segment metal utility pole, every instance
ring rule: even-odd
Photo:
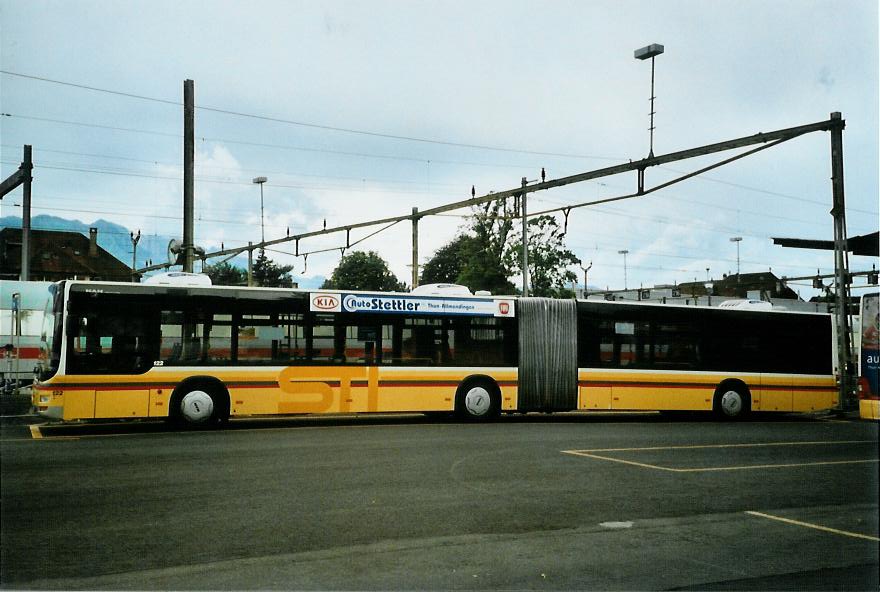
[[[23,200],[21,260],[20,280],[25,281],[29,280],[31,214],[31,187],[32,177],[31,172],[33,168],[31,145],[23,145],[23,160],[18,170],[0,183],[0,200],[20,185],[23,185]]]
[[[21,281],[29,281],[30,243],[31,219],[31,191],[32,177],[31,172],[33,168],[32,157],[32,145],[25,145],[23,152],[23,161],[21,166],[22,174],[23,195],[22,210],[22,223],[21,270],[20,277]]]
[[[587,267],[580,266],[584,273],[584,299],[586,299],[588,294],[588,286],[587,282],[588,278],[588,273],[592,266],[592,262],[591,260]]]
[[[522,177],[521,184],[523,190],[521,194],[522,218],[522,266],[523,274],[522,297],[528,297],[529,276],[528,259],[528,243],[527,220],[527,193],[525,190],[527,183],[526,177]]]
[[[183,272],[193,272],[194,250],[194,111],[194,81],[187,79],[184,83],[184,157],[183,234]]]
[[[137,245],[141,237],[141,233],[139,229],[136,235],[134,232],[130,232],[130,237],[132,244],[133,251],[132,258],[132,281],[136,280],[135,279],[136,268],[136,259]]]
[[[250,240],[248,243],[248,256],[247,279],[247,283],[248,287],[254,286],[253,269],[253,252],[252,243]]]
[[[851,329],[848,311],[849,293],[849,278],[845,210],[842,131],[846,126],[840,112],[831,112],[830,117],[833,125],[830,130],[831,142],[832,190],[833,205],[831,212],[834,222],[835,289],[836,293],[835,304],[835,312],[837,319],[837,357],[839,376],[839,392],[838,411],[846,411],[851,403],[852,388],[851,371]]]
[[[418,240],[419,236],[418,231],[419,216],[418,215],[418,207],[413,207],[412,210],[412,288],[416,288],[419,284],[418,244]]]

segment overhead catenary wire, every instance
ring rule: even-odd
[[[456,147],[544,156],[550,156],[581,159],[593,159],[618,161],[623,159],[613,157],[530,150],[425,138],[349,128],[247,113],[214,107],[195,105],[197,110],[309,128],[388,139]],[[97,87],[78,83],[74,83],[4,70],[0,70],[2,74],[48,83],[130,98],[177,106],[182,106],[183,102],[163,99]]]
[[[413,162],[427,165],[432,164],[440,164],[462,166],[471,166],[495,168],[512,168],[521,169],[523,165],[492,163],[419,157],[363,152],[358,152],[261,142],[200,136],[196,139],[202,142],[212,142],[253,147],[298,151],[364,158]],[[165,132],[66,120],[23,115],[4,112],[0,116],[58,124],[86,127],[131,133],[138,133],[182,139],[183,135]],[[609,159],[618,162],[623,162],[624,159]]]
[[[734,261],[723,258],[712,258],[681,255],[648,250],[648,251],[641,250],[641,256],[646,257],[666,258],[699,261],[711,261],[729,263]],[[269,251],[292,256],[300,256],[306,254],[314,254],[339,250],[342,247],[330,247],[297,254],[277,249],[265,249]],[[754,261],[744,260],[743,263],[758,265],[770,264],[795,268],[812,269],[816,266],[810,265],[785,264],[765,261]],[[40,210],[102,214],[102,211],[65,208],[37,207]],[[617,253],[616,249],[591,248],[581,244],[570,244],[572,249],[600,252]],[[210,237],[200,237],[204,240],[212,240],[218,243],[222,240],[227,243],[245,246],[246,241],[225,239],[210,239]],[[182,216],[171,216],[136,214],[130,214],[142,217],[181,220]],[[201,219],[206,222],[247,225],[251,223],[224,220]],[[351,244],[347,248],[353,247],[376,234],[398,223],[398,221]],[[643,266],[648,270],[682,271],[670,268]],[[175,235],[152,234],[150,235],[174,239]],[[44,230],[57,230],[66,231],[71,229],[63,228],[40,228]],[[110,232],[104,234],[128,235],[127,232]],[[622,212],[613,214],[629,217],[634,217],[630,214]],[[605,264],[605,267],[616,267],[616,264]],[[758,235],[749,235],[758,238],[768,238]],[[660,220],[659,223],[668,224],[675,224]],[[632,246],[631,242],[624,245],[620,242],[621,246]],[[719,230],[709,226],[706,230]],[[595,233],[591,236],[600,236]],[[630,267],[638,268],[631,264]]]
[[[523,165],[514,165],[441,160],[437,159],[425,159],[409,157],[345,151],[339,151],[323,149],[255,142],[218,138],[203,138],[203,141],[219,142],[291,150],[300,150],[350,156],[419,162],[423,164],[450,164],[470,166],[507,167],[522,169]],[[182,135],[162,132],[71,121],[16,115],[2,112],[1,116],[24,118],[63,124],[84,126],[96,128],[182,138]],[[828,204],[824,202],[748,186],[703,176],[696,177],[754,192],[772,195],[786,199],[823,206]],[[848,211],[872,215],[878,215],[876,211],[847,207]],[[272,184],[275,186],[304,189],[310,187],[303,185],[286,185]],[[170,177],[155,177],[143,174],[131,173],[132,176],[139,176],[147,178],[160,178],[177,179]],[[247,185],[251,183],[241,180],[238,184]],[[231,181],[223,181],[217,180],[212,182],[234,183]],[[102,174],[113,174],[108,171]]]
[[[196,170],[212,170],[260,173],[270,175],[297,176],[362,182],[419,185],[456,187],[458,184],[433,182],[427,183],[423,180],[403,180],[357,176],[319,175],[310,173],[274,170],[267,170],[263,168],[223,167],[225,166],[197,164]],[[182,170],[183,166],[180,162],[173,162],[132,158],[112,155],[87,153],[41,148],[35,148],[35,152],[43,152],[103,159],[116,160],[173,168]],[[21,147],[5,144],[1,144],[5,148],[16,149]],[[2,160],[7,164],[16,164],[16,161],[8,160]],[[62,166],[77,166],[71,163],[63,163]]]
[[[560,211],[569,211],[574,207],[583,207],[588,205],[592,205],[600,202],[588,202],[590,203],[576,204],[572,206],[567,206],[563,208],[559,208]],[[345,131],[355,133],[361,133],[361,130],[349,130],[342,128],[329,128],[325,126],[315,126],[320,128],[333,129],[336,131]],[[628,197],[633,197],[642,196],[664,187],[666,185],[661,185],[646,192],[642,192],[638,195],[625,196]],[[221,110],[217,110],[217,111],[240,116],[249,116],[248,114],[238,113]],[[399,139],[419,141],[421,139],[401,136],[396,138]],[[299,125],[300,122],[289,121],[285,120],[277,120],[284,123]],[[690,175],[687,175],[679,180],[699,173],[699,170],[698,173],[694,173]],[[473,145],[469,145],[470,147],[487,148]],[[232,181],[214,181],[217,182],[224,182],[233,183]],[[539,212],[532,215],[540,215],[545,212]],[[133,95],[129,95],[135,98],[144,98]],[[566,156],[581,157],[577,155],[568,155]],[[446,142],[438,142],[436,143],[449,144]],[[271,118],[263,118],[269,120],[274,120]],[[103,171],[106,174],[113,174]],[[89,90],[95,90],[97,89],[91,88]],[[613,199],[622,199],[620,197]],[[126,93],[118,93],[122,95]],[[363,132],[368,134],[371,132]],[[381,136],[385,134],[377,134]],[[259,118],[261,117],[257,116],[255,117]],[[540,154],[546,154],[545,152]]]

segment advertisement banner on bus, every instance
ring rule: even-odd
[[[515,316],[513,299],[475,298],[433,298],[401,295],[379,294],[353,294],[311,293],[310,298],[310,311],[315,312],[363,312],[393,314],[434,315],[460,315],[506,317],[511,318]]]
[[[880,296],[874,294],[864,295],[862,299],[861,322],[861,348],[860,357],[861,365],[860,372],[863,383],[863,394],[870,398],[874,398],[880,396]]]

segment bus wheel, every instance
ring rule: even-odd
[[[713,405],[713,410],[718,417],[729,420],[742,418],[750,412],[750,397],[747,390],[743,386],[735,385],[723,385],[716,392]]]
[[[464,382],[459,388],[456,397],[456,415],[465,419],[482,420],[496,417],[500,411],[500,392],[496,384],[488,379],[477,379]]]
[[[224,410],[221,397],[217,394],[216,390],[205,384],[193,384],[183,389],[172,400],[172,420],[179,425],[194,427],[220,423],[225,417]]]

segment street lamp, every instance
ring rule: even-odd
[[[651,59],[651,94],[650,101],[651,105],[650,114],[650,148],[648,157],[653,159],[653,147],[654,119],[654,98],[654,75],[655,69],[654,62],[654,58],[664,52],[664,46],[660,44],[652,44],[634,51],[634,57],[640,60]]]
[[[261,242],[265,243],[264,224],[264,212],[263,189],[263,184],[267,181],[267,177],[264,176],[254,177],[253,182],[255,184],[259,184],[260,188],[261,204]]]
[[[624,289],[626,290],[628,289],[627,284],[627,262],[626,255],[630,252],[627,250],[620,250],[619,249],[618,254],[622,254],[624,259]]]
[[[736,243],[737,255],[737,277],[739,280],[740,270],[740,245],[739,243],[743,240],[742,237],[736,236],[738,237],[733,237],[729,239],[731,243],[732,242]]]

